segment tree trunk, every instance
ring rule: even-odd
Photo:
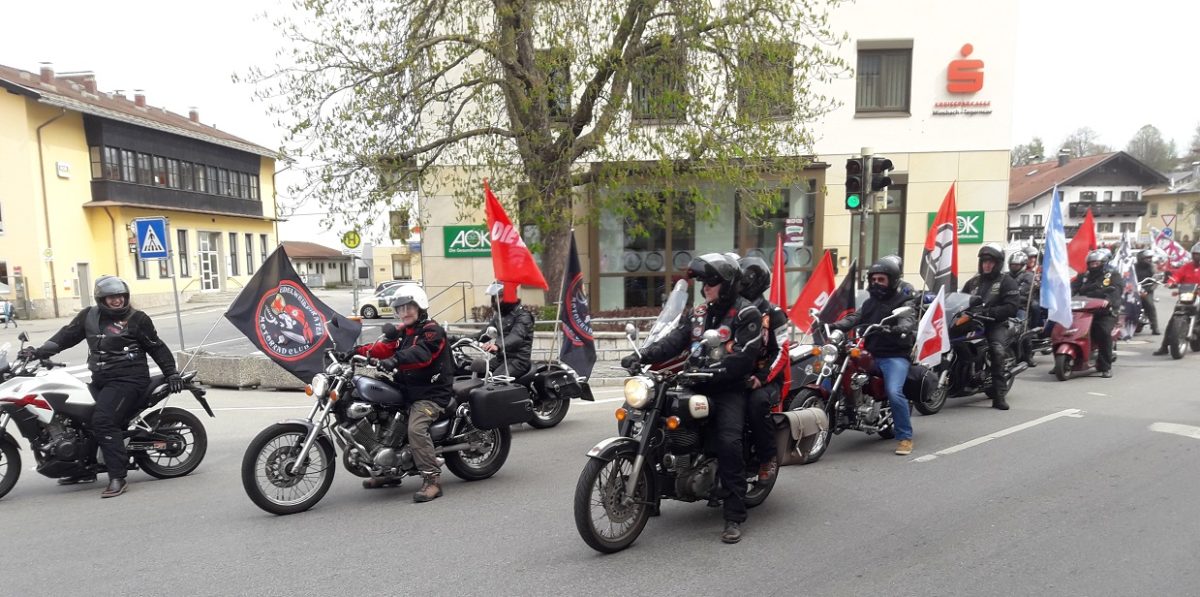
[[[564,273],[566,268],[566,262],[569,252],[569,243],[571,231],[569,226],[560,226],[546,232],[543,237],[543,273],[550,289],[545,292],[545,305],[551,305],[556,303],[560,300]]]

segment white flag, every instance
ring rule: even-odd
[[[940,363],[942,354],[951,349],[945,309],[944,288],[940,288],[936,297],[923,316],[919,324],[916,343],[917,349],[917,362],[931,367]]]

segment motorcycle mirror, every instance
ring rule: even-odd
[[[489,326],[486,330],[486,336],[493,339],[498,337],[498,332],[497,328],[493,326]]]
[[[29,339],[26,332],[25,333],[24,331],[19,334],[18,339],[23,343],[29,342]]]
[[[631,322],[627,322],[625,326],[625,333],[631,342],[636,341],[638,337],[638,330],[636,326]]]
[[[711,329],[705,331],[702,335],[701,341],[707,348],[714,348],[720,345],[721,341],[720,333],[716,330]]]
[[[502,295],[503,289],[503,284],[497,282],[493,282],[486,288],[485,293],[486,295],[494,297]]]

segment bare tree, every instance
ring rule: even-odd
[[[1168,142],[1163,139],[1159,130],[1152,125],[1147,124],[1139,129],[1128,143],[1126,151],[1131,155],[1157,170],[1164,172],[1168,171],[1175,165],[1176,159],[1174,142]]]
[[[1035,136],[1028,144],[1020,144],[1013,148],[1010,155],[1011,165],[1015,167],[1036,161],[1045,158],[1045,150],[1043,142],[1041,138]]]
[[[1067,137],[1060,146],[1060,150],[1065,149],[1069,151],[1071,156],[1076,157],[1080,157],[1105,153],[1112,151],[1111,147],[1098,142],[1099,134],[1089,127],[1081,127]]]

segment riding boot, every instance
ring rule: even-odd
[[[413,501],[419,503],[428,502],[442,496],[442,491],[440,485],[440,474],[436,473],[422,473],[423,483],[422,487],[414,494]]]
[[[992,402],[992,408],[1000,410],[1009,410],[1009,406],[1006,401],[1005,397],[1002,395],[998,395]]]
[[[101,494],[101,498],[110,498],[119,496],[126,492],[127,483],[124,477],[111,477],[107,487]]]

